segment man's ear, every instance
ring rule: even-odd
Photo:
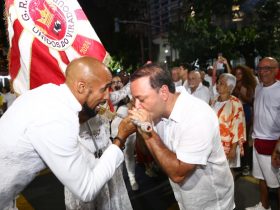
[[[77,83],[77,91],[79,94],[83,94],[84,93],[86,89],[86,85],[85,82],[80,81],[78,82]]]
[[[169,94],[169,89],[167,85],[162,85],[162,86],[159,90],[159,92],[165,102],[168,98]]]

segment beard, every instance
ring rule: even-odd
[[[83,110],[85,114],[90,118],[95,117],[97,115],[98,111],[97,111],[96,107],[92,109],[85,103],[83,106],[82,112]]]
[[[81,123],[85,122],[91,118],[95,117],[97,115],[98,111],[97,112],[96,108],[92,109],[85,103],[84,105],[83,103],[83,107],[80,113],[79,114],[79,122]]]

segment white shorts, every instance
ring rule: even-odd
[[[278,180],[279,169],[274,168],[271,163],[271,156],[269,155],[263,155],[258,153],[254,147],[253,148],[253,168],[252,173],[255,178],[266,181],[268,187],[273,188],[278,188],[280,187],[279,178]]]

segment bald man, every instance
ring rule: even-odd
[[[210,94],[209,89],[202,84],[201,75],[199,71],[191,71],[188,76],[188,84],[187,88],[186,88],[189,93],[194,96],[204,101],[208,104],[209,104],[210,98]]]
[[[112,77],[107,67],[97,60],[89,57],[82,57],[71,62],[66,70],[66,83],[59,86],[52,84],[47,84],[27,92],[17,98],[12,107],[4,114],[0,120],[0,178],[1,182],[0,187],[0,210],[16,209],[13,199],[35,178],[36,174],[48,166],[52,171],[63,184],[79,198],[84,201],[88,201],[92,200],[105,183],[112,177],[116,169],[123,161],[124,157],[120,148],[124,145],[126,137],[136,129],[127,119],[120,123],[119,132],[112,145],[105,151],[94,169],[90,168],[82,153],[81,145],[78,143],[79,125],[79,120],[78,115],[83,106],[86,110],[93,110],[100,104],[104,103],[109,97],[108,87],[110,86]],[[122,131],[126,131],[125,135]]]
[[[279,175],[280,171],[278,167],[277,160],[276,150],[275,150],[277,143],[280,144],[280,81],[275,80],[279,70],[279,63],[275,58],[269,57],[264,57],[259,63],[257,69],[260,81],[255,90],[254,105],[254,115],[252,139],[254,139],[253,156],[253,166],[252,175],[259,180],[260,198],[260,202],[255,206],[246,208],[246,210],[263,209],[271,209],[270,207],[269,188],[275,188],[278,192],[278,202],[280,207],[280,179]]]

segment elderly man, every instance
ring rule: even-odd
[[[252,138],[254,139],[253,158],[253,176],[259,180],[260,196],[260,203],[253,207],[245,208],[248,210],[260,210],[269,209],[269,194],[268,187],[278,189],[278,201],[280,204],[280,183],[278,177],[279,169],[272,167],[271,162],[275,165],[275,154],[272,156],[275,145],[279,142],[280,134],[280,82],[275,78],[279,70],[279,64],[276,59],[267,56],[260,61],[257,68],[261,84],[256,85],[254,105],[254,117]]]
[[[210,94],[209,89],[202,84],[201,75],[199,71],[191,71],[188,76],[188,84],[187,88],[186,88],[189,93],[194,96],[204,101],[208,104],[209,104],[210,98]]]
[[[156,65],[147,65],[138,69],[131,77],[131,92],[135,102],[135,108],[129,112],[132,120],[143,123],[146,122],[154,123],[156,127],[150,132],[145,132],[138,128],[148,148],[158,163],[168,176],[174,192],[177,201],[181,210],[200,210],[202,209],[229,210],[234,208],[234,189],[233,178],[230,171],[227,160],[222,147],[217,116],[210,106],[189,94],[184,90],[180,93],[176,93],[174,85],[168,73]]]
[[[48,166],[62,183],[79,198],[85,201],[92,200],[102,187],[113,175],[116,169],[122,162],[124,158],[120,147],[123,147],[126,136],[135,131],[134,127],[127,119],[121,123],[118,136],[103,154],[96,166],[92,170],[82,154],[81,146],[78,141],[79,127],[79,121],[78,114],[84,106],[87,109],[93,109],[100,104],[105,102],[109,97],[109,93],[108,88],[111,84],[112,76],[107,67],[97,60],[90,57],[82,57],[71,62],[68,66],[66,72],[66,83],[59,86],[52,84],[47,84],[21,95],[7,111],[0,120],[0,177],[1,181],[0,190],[0,209],[4,210],[17,208],[12,206],[14,197],[23,190],[34,178],[38,172]],[[126,134],[122,132],[125,128]],[[9,172],[5,172],[8,168]]]

